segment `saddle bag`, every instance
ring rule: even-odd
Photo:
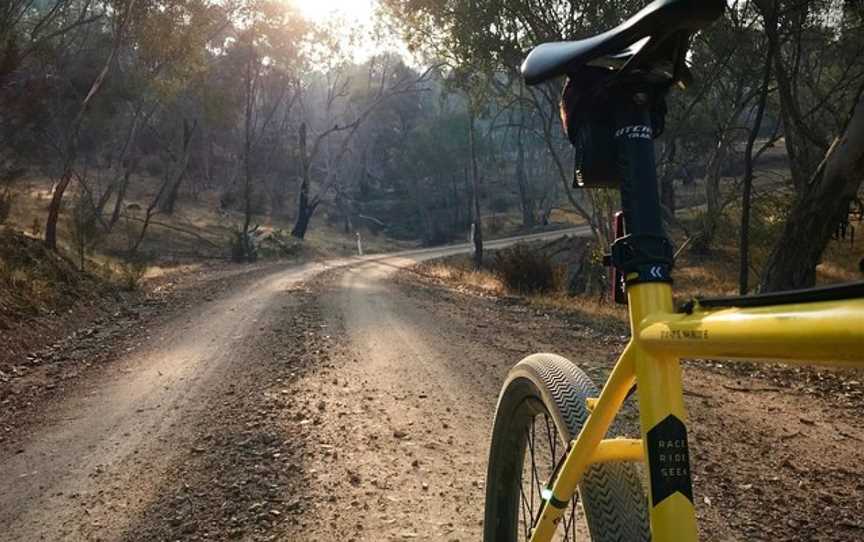
[[[605,85],[615,73],[607,69],[596,67],[587,67],[568,77],[563,91],[560,105],[562,122],[566,135],[575,149],[575,166],[574,187],[589,188],[620,188],[621,181],[616,162],[615,128],[612,101]],[[666,110],[665,100],[659,98],[652,108],[652,129],[654,139],[663,132]]]

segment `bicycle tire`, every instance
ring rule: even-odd
[[[518,542],[520,538],[520,510],[526,512],[523,473],[526,450],[532,454],[532,469],[536,444],[531,445],[528,423],[531,419],[530,433],[534,431],[534,419],[542,413],[553,422],[561,443],[566,446],[581,429],[589,415],[585,399],[598,396],[596,387],[587,375],[565,358],[549,354],[538,354],[527,358],[514,367],[509,374],[498,402],[493,429],[487,474],[484,531],[484,542]],[[575,510],[579,497],[591,540],[595,542],[637,542],[650,540],[647,501],[640,470],[635,464],[628,461],[594,465],[587,470],[569,509]]]

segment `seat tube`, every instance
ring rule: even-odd
[[[638,342],[641,323],[647,315],[660,311],[672,312],[671,285],[661,283],[645,283],[628,287],[634,349],[642,441],[646,460],[652,540],[656,542],[695,542],[698,538],[694,506],[686,425],[687,417],[684,402],[680,360],[671,355],[648,353]]]
[[[698,539],[693,501],[680,361],[673,356],[650,354],[638,344],[641,323],[651,314],[672,312],[671,270],[673,263],[672,249],[664,228],[657,182],[651,115],[652,89],[630,89],[617,100],[622,106],[616,109],[615,132],[618,168],[622,181],[622,202],[628,235],[613,244],[613,262],[626,276],[636,368],[641,428],[648,475],[649,502],[652,538],[656,542],[692,542]]]
[[[628,232],[635,235],[665,236],[662,219],[661,205],[657,185],[656,165],[651,114],[651,93],[635,89],[622,95],[616,102],[623,104],[616,109],[615,122],[615,136],[619,175],[622,177],[622,204]]]

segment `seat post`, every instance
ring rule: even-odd
[[[664,229],[661,205],[658,190],[652,123],[652,107],[657,91],[649,87],[624,87],[616,91],[614,114],[615,140],[618,172],[622,180],[622,203],[628,235],[616,240],[612,248],[612,261],[625,275],[628,285],[653,282],[671,282],[671,272],[673,261],[672,247]]]

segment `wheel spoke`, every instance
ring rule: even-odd
[[[526,511],[528,514],[528,518],[533,518],[533,513],[531,510],[531,505],[527,502],[524,491],[524,482],[520,488],[520,498],[521,506],[523,514],[522,518],[523,530],[525,537],[526,541],[530,539],[530,531],[533,525],[533,521],[529,522],[525,515]]]
[[[532,487],[532,503],[533,501],[533,490],[536,486],[537,496],[542,503],[542,491],[543,489],[537,467],[536,459],[535,455],[537,450],[536,445],[536,436],[535,419],[532,419],[531,432],[531,456],[532,478],[534,484]],[[541,506],[537,511],[539,516]]]
[[[518,538],[527,542],[531,538],[531,533],[542,511],[543,500],[543,491],[554,475],[568,448],[565,444],[560,441],[555,423],[545,411],[533,417],[525,431],[526,455],[523,459],[523,474],[519,484],[520,498],[519,509],[521,513]],[[555,540],[559,540],[577,542],[583,531],[583,514],[577,508],[579,500],[577,491],[570,502]],[[537,435],[538,431],[545,431],[545,435]],[[542,423],[537,419],[542,415]]]
[[[527,498],[524,486],[524,478],[523,476],[520,487],[520,494],[528,515],[527,519],[525,521],[527,533],[533,525],[534,511],[533,492],[533,484],[529,482],[529,486],[531,489]]]
[[[554,428],[554,424],[550,428],[550,420],[548,416],[544,412],[544,419],[546,427],[547,433],[547,437],[549,441],[549,448],[551,452],[551,455],[553,462],[557,460],[557,434],[552,429]]]

